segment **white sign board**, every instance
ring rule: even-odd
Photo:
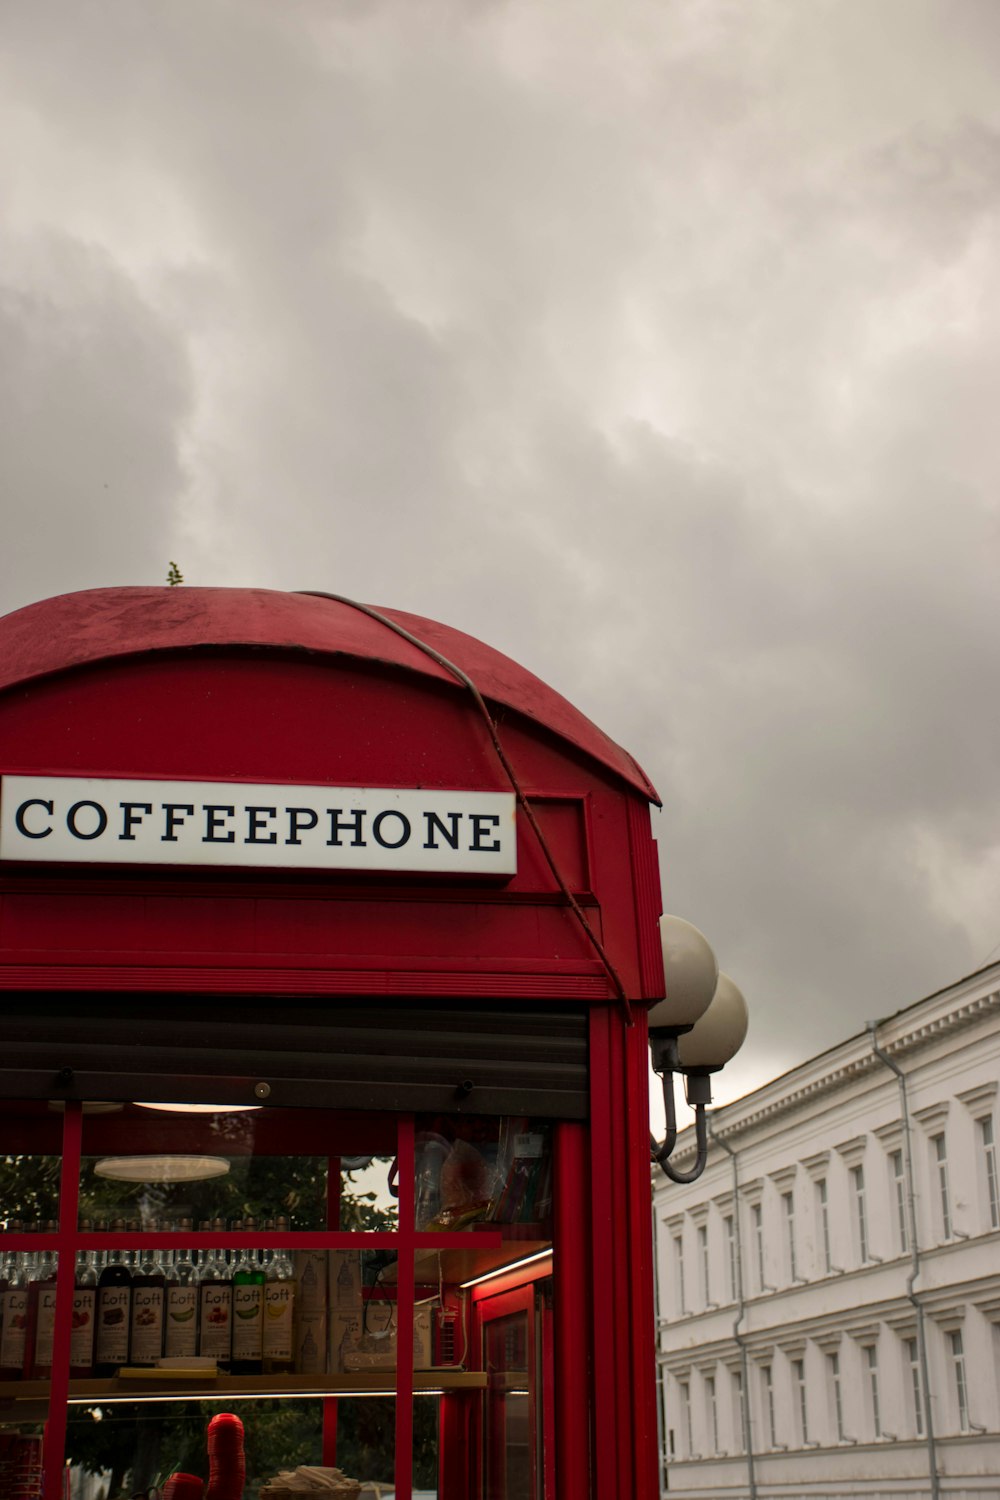
[[[64,863],[246,867],[512,875],[516,872],[515,796],[511,793],[175,781],[9,776],[0,777],[0,860]]]

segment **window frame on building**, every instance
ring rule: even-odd
[[[953,1239],[953,1222],[946,1132],[943,1127],[927,1137],[931,1155],[931,1170],[934,1186],[932,1194],[935,1205],[934,1213],[937,1237],[944,1243]]]

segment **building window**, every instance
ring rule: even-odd
[[[727,1256],[728,1298],[731,1302],[736,1300],[737,1290],[736,1244],[734,1217],[730,1214],[725,1216],[723,1220]]]
[[[755,1252],[756,1270],[758,1290],[763,1293],[766,1288],[764,1270],[765,1263],[764,1254],[763,1217],[762,1204],[759,1202],[752,1204],[751,1213]]]
[[[692,1457],[694,1452],[693,1445],[690,1385],[689,1381],[680,1381],[679,1390],[681,1409],[683,1453],[683,1457]]]
[[[985,1116],[977,1121],[982,1158],[984,1166],[990,1227],[994,1229],[1000,1228],[1000,1185],[998,1181],[997,1153],[992,1116]]]
[[[711,1450],[713,1454],[718,1453],[719,1449],[718,1416],[715,1377],[710,1375],[705,1377],[706,1423],[712,1446]]]
[[[838,1442],[845,1439],[841,1378],[839,1354],[832,1352],[827,1355],[827,1372],[832,1413],[834,1420],[834,1428]]]
[[[702,1306],[707,1307],[710,1303],[710,1283],[708,1233],[707,1225],[698,1225],[697,1236],[699,1263],[700,1295]]]
[[[739,1434],[741,1448],[745,1453],[748,1449],[748,1435],[743,1392],[743,1379],[741,1370],[733,1370],[732,1375],[731,1387],[732,1391],[732,1429],[735,1434]]]
[[[823,1270],[827,1273],[831,1273],[833,1269],[831,1247],[829,1213],[828,1186],[825,1178],[819,1178],[815,1184],[816,1202]]]
[[[850,1170],[854,1207],[855,1225],[860,1263],[867,1263],[869,1259],[868,1231],[863,1166],[859,1165]]]
[[[660,1456],[661,1488],[666,1488],[668,1480],[667,1467],[668,1459],[674,1457],[675,1449],[673,1429],[668,1426],[667,1410],[666,1379],[662,1368],[657,1376],[657,1387],[659,1418],[659,1429],[662,1436],[662,1443]]]
[[[970,1430],[963,1336],[961,1330],[955,1330],[949,1334],[950,1349],[955,1391],[959,1430],[966,1433]]]
[[[914,1338],[907,1338],[905,1342],[906,1357],[909,1368],[913,1429],[916,1437],[922,1437],[924,1432],[923,1389],[918,1340]]]
[[[898,1149],[890,1153],[889,1159],[899,1248],[902,1254],[909,1250],[909,1239],[907,1217],[907,1197],[904,1158],[902,1150]]]
[[[761,1401],[764,1432],[764,1446],[772,1449],[775,1445],[775,1418],[773,1373],[771,1364],[762,1364],[760,1368],[761,1394]]]
[[[869,1412],[874,1437],[878,1439],[882,1436],[877,1355],[877,1348],[873,1345],[866,1345],[864,1349],[868,1394]]]
[[[804,1359],[794,1359],[792,1363],[792,1372],[796,1395],[797,1410],[798,1442],[799,1446],[806,1446],[809,1442],[809,1437]]]
[[[947,1159],[945,1134],[942,1132],[931,1137],[930,1142],[936,1179],[940,1230],[942,1239],[947,1240],[951,1238],[951,1217]]]
[[[675,1299],[678,1312],[682,1314],[687,1311],[686,1302],[684,1259],[682,1235],[678,1233],[672,1237],[675,1292]]]
[[[789,1279],[793,1282],[797,1280],[797,1269],[795,1239],[795,1228],[794,1197],[792,1192],[782,1193],[782,1207],[785,1231],[786,1251],[789,1275]]]

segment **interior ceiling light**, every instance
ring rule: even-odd
[[[227,1160],[216,1157],[186,1155],[109,1156],[96,1162],[93,1169],[96,1176],[115,1180],[136,1183],[163,1183],[205,1180],[227,1175],[231,1167]]]
[[[137,1107],[166,1112],[205,1114],[223,1114],[254,1111],[259,1110],[262,1106],[242,1106],[207,1104],[193,1104],[134,1101]]]
[[[500,1266],[481,1275],[460,1283],[460,1288],[465,1289],[502,1277],[531,1264],[552,1257],[553,1253],[551,1249],[545,1249]]]

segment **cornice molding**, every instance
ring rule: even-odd
[[[801,1110],[822,1097],[842,1089],[876,1071],[888,1072],[872,1050],[870,1034],[862,1033],[841,1044],[845,1052],[853,1047],[854,1055],[795,1086],[790,1077],[788,1090],[753,1105],[754,1098],[777,1089],[778,1080],[734,1103],[713,1112],[713,1134],[729,1141],[781,1116]],[[878,1023],[877,1035],[881,1050],[897,1061],[923,1049],[948,1034],[961,1031],[994,1014],[1000,1017],[1000,989],[989,989],[940,1012],[941,994],[921,1002],[907,1011]],[[679,1162],[695,1155],[694,1134],[690,1127],[683,1132],[674,1155]],[[920,1021],[911,1011],[938,1009],[938,1013]],[[803,1064],[800,1072],[807,1072],[817,1060]],[[893,1034],[894,1024],[902,1026]]]

